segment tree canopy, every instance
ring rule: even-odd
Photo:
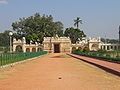
[[[10,31],[6,31],[2,33],[0,33],[0,46],[7,47],[9,46],[9,41],[10,43],[9,39],[10,41],[9,34]]]
[[[79,39],[81,40],[83,37],[87,37],[86,36],[83,31],[82,31],[79,29],[75,29],[72,27],[70,28],[66,28],[65,33],[64,31],[64,35],[67,37],[70,37],[72,43],[75,43],[80,40]]]
[[[48,37],[55,36],[57,34],[59,35],[57,36],[62,36],[63,34],[63,24],[59,21],[55,22],[53,19],[52,15],[42,15],[42,16],[38,13],[37,13],[32,16],[25,18],[21,18],[17,21],[12,23],[13,30],[17,33],[14,35],[19,38],[24,36],[25,38],[26,36],[27,41],[30,41],[31,40],[35,42],[36,41],[38,41],[42,43],[44,37]]]
[[[101,38],[101,41],[105,43],[110,43],[115,44],[119,43],[119,40],[115,39],[109,39]]]

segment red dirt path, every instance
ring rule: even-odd
[[[16,65],[12,67],[6,68],[0,70],[0,90],[120,90],[120,77],[110,74],[92,65],[86,63],[77,59],[70,57],[64,54],[50,54],[31,61],[28,61],[24,63]]]
[[[86,62],[89,63],[94,64],[92,65],[96,65],[109,72],[117,75],[120,76],[120,63],[116,63],[110,62],[103,60],[101,60],[89,57],[79,55],[71,54],[67,54],[69,55],[76,58]]]

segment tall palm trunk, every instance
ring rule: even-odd
[[[50,51],[49,51],[51,54],[52,50],[51,52],[52,48],[52,41],[51,43],[52,37],[50,37]]]

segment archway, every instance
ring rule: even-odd
[[[26,48],[26,52],[30,52],[30,48]]]
[[[90,51],[89,48],[90,47],[85,46],[83,49],[84,52],[89,51]]]
[[[76,47],[72,47],[72,52],[76,50]]]
[[[78,50],[82,50],[82,47],[78,47]]]
[[[16,50],[14,51],[19,52],[23,52],[22,47],[23,46],[20,45],[16,46]]]
[[[60,44],[54,44],[54,53],[60,53]]]
[[[91,47],[92,51],[96,51],[100,49],[99,48],[98,44],[93,44]]]
[[[32,52],[36,52],[36,48],[32,48]]]
[[[41,49],[43,48],[38,48],[37,50],[38,52],[43,50]]]

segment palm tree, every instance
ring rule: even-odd
[[[120,49],[120,24],[119,26],[119,37],[118,46],[119,44],[118,49],[119,51]]]
[[[80,17],[77,17],[77,19],[73,21],[75,22],[74,25],[75,26],[76,26],[78,30],[79,26],[79,23],[82,24],[82,19],[81,21]]]

